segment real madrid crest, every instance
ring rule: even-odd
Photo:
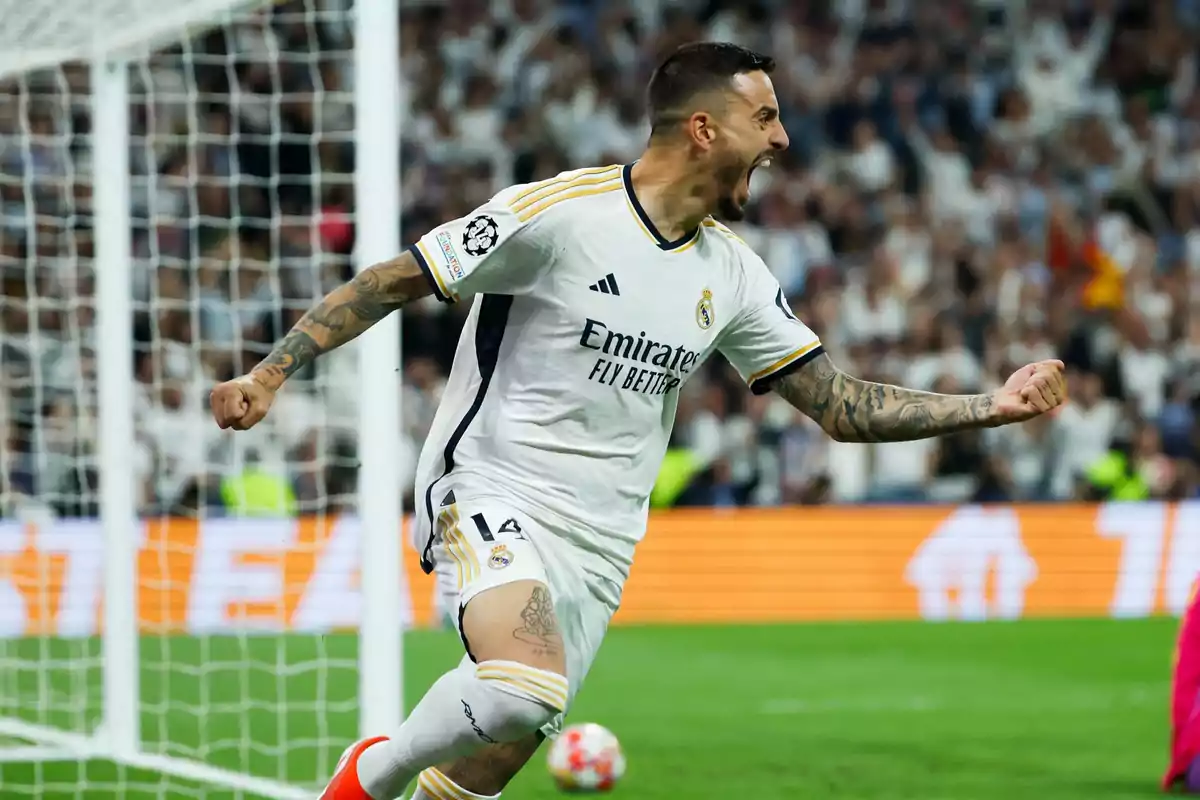
[[[489,567],[497,570],[505,568],[513,562],[514,556],[505,545],[498,545],[492,548],[488,561]]]
[[[715,323],[715,313],[712,300],[713,296],[712,291],[707,288],[703,290],[701,298],[697,304],[695,312],[696,322],[701,329],[707,330]]]

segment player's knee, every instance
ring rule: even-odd
[[[488,709],[488,720],[471,720],[481,738],[497,743],[515,741],[534,734],[566,709],[568,697],[568,683],[566,677],[559,673],[534,667],[515,661],[493,660],[478,663],[475,668],[475,675],[492,699]],[[467,717],[472,717],[470,709],[466,709]]]

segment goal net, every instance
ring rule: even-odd
[[[223,0],[58,0],[0,0],[0,425],[0,784],[4,797],[288,797],[312,795],[358,730],[358,528],[353,520],[356,474],[355,354],[337,352],[289,385],[266,424],[236,437],[218,431],[206,414],[211,383],[250,368],[315,299],[351,274],[353,175],[352,29],[349,0],[289,0],[271,5]],[[100,55],[128,60],[132,270],[135,436],[122,447],[137,503],[138,742],[118,753],[107,728],[102,602],[105,577],[98,458],[97,367],[110,344],[97,331],[93,178],[109,154],[94,145],[90,59]]]

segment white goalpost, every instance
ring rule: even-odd
[[[58,0],[0,0],[0,378],[0,784],[4,797],[312,797],[351,739],[396,728],[403,717],[402,631],[411,618],[401,565],[400,338],[398,314],[293,380],[265,424],[246,434],[221,434],[206,417],[207,386],[251,366],[315,299],[351,273],[400,251],[398,0],[258,0]]]

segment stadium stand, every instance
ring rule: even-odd
[[[1098,498],[1190,498],[1200,495],[1200,282],[1200,92],[1196,46],[1200,6],[1195,0],[1106,3],[1033,2],[1020,14],[989,0],[850,0],[846,2],[611,0],[413,0],[402,13],[404,239],[470,209],[507,184],[543,178],[565,168],[631,160],[645,141],[639,90],[655,59],[684,40],[716,37],[770,52],[782,63],[775,82],[793,147],[755,180],[753,208],[738,232],[758,249],[837,362],[862,376],[943,391],[987,390],[1027,359],[1058,355],[1071,369],[1072,401],[1058,416],[1011,429],[884,446],[833,443],[775,397],[752,398],[724,362],[690,383],[682,399],[674,447],[689,454],[690,479],[682,492],[659,500],[673,505],[746,505]],[[281,1],[265,27],[215,30],[186,55],[165,51],[145,71],[134,112],[139,303],[137,372],[145,384],[134,458],[142,469],[141,507],[147,514],[224,508],[221,440],[204,409],[210,384],[251,366],[314,299],[348,275],[353,240],[347,30]],[[92,393],[95,360],[86,336],[92,321],[87,174],[92,157],[78,106],[87,96],[87,70],[66,68],[45,86],[32,79],[0,88],[0,515],[12,515],[36,498],[61,516],[95,515]],[[354,501],[353,386],[332,357],[290,388],[281,421],[257,444],[257,464],[290,486],[292,508],[319,512]],[[406,477],[437,403],[464,310],[429,301],[405,310],[403,325]],[[171,91],[212,99],[197,121],[170,102]],[[165,133],[192,125],[209,134],[198,148]],[[281,68],[258,69],[269,50]]]

